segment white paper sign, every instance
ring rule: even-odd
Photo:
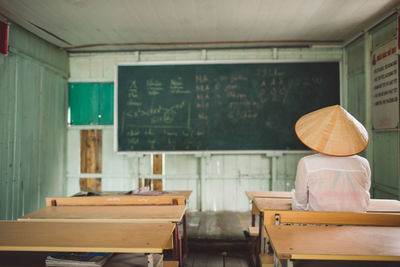
[[[391,129],[398,128],[399,120],[399,82],[397,46],[397,40],[395,39],[373,51],[372,56],[372,107],[373,129]]]

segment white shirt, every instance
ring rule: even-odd
[[[371,172],[368,160],[360,156],[338,157],[329,156],[321,154],[317,154],[309,156],[303,157],[299,162],[296,175],[295,190],[292,190],[292,210],[330,211],[355,212],[365,212],[369,204],[370,195],[369,191],[371,183]]]

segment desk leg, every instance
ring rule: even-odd
[[[181,233],[178,233],[179,251],[178,249],[179,262],[179,266],[182,267],[183,267],[183,253],[182,248],[183,250],[182,245],[182,238]]]
[[[184,244],[183,248],[184,246],[183,253],[184,255],[188,255],[189,248],[188,247],[188,243],[187,226],[187,213],[186,210],[183,218],[183,240]]]
[[[179,233],[178,223],[175,223],[175,228],[173,234],[173,256],[174,260],[178,260],[178,253],[179,249],[178,238],[178,231]]]
[[[252,214],[251,221],[251,226],[254,227],[255,225],[255,216],[256,215]]]
[[[173,251],[174,259],[175,260],[179,261],[179,266],[183,266],[182,248],[181,239],[179,231],[178,223],[175,223],[175,227],[173,235],[174,235],[174,247]]]
[[[147,255],[147,266],[149,267],[153,267],[154,265],[154,261],[153,254],[149,253],[145,255]]]
[[[265,253],[264,242],[264,235],[263,237],[264,231],[264,213],[262,212],[260,212],[259,217],[259,242],[258,253],[266,254]]]

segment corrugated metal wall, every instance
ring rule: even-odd
[[[0,55],[0,219],[15,219],[27,213],[35,210],[45,205],[44,198],[51,194],[64,194],[66,123],[66,114],[68,55],[29,33],[13,23],[10,28],[9,41],[10,51],[7,56]]]
[[[371,70],[370,61],[366,55],[370,54],[371,50],[393,39],[397,31],[397,16],[394,16],[350,44],[345,49],[346,53],[348,74],[347,77],[348,97],[347,95],[348,110],[358,119],[364,124],[368,124],[368,112],[371,112],[371,103],[369,102],[366,94],[369,94],[366,84],[370,83],[369,76],[365,74]],[[372,186],[371,193],[374,198],[387,198],[400,199],[399,183],[400,183],[399,171],[400,149],[400,133],[398,130],[384,131],[374,131],[370,130],[370,137],[371,141],[369,147],[369,152],[363,154],[368,157],[370,162],[372,171]]]
[[[163,175],[152,175],[151,155],[116,155],[113,151],[113,128],[109,126],[72,126],[68,128],[67,185],[67,194],[71,195],[79,191],[79,178],[93,177],[93,174],[80,174],[79,131],[83,129],[103,129],[103,164],[102,173],[95,177],[102,177],[102,190],[130,190],[138,188],[138,178],[163,178],[164,190],[194,190],[189,203],[189,209],[214,210],[225,210],[244,211],[250,208],[244,191],[253,190],[289,190],[294,187],[294,179],[298,161],[306,153],[298,153],[294,154],[271,151],[267,153],[250,155],[243,154],[227,155],[212,155],[200,152],[193,155],[174,155],[166,154],[165,159],[165,170]],[[191,50],[187,51],[154,51],[150,52],[74,54],[70,56],[70,82],[113,82],[115,64],[122,62],[155,61],[237,60],[261,60],[265,59],[290,60],[342,60],[342,49],[338,48],[300,49],[276,49]]]

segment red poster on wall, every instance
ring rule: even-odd
[[[6,55],[7,55],[8,51],[8,38],[9,28],[9,24],[8,24],[4,22],[0,21],[0,53]]]

